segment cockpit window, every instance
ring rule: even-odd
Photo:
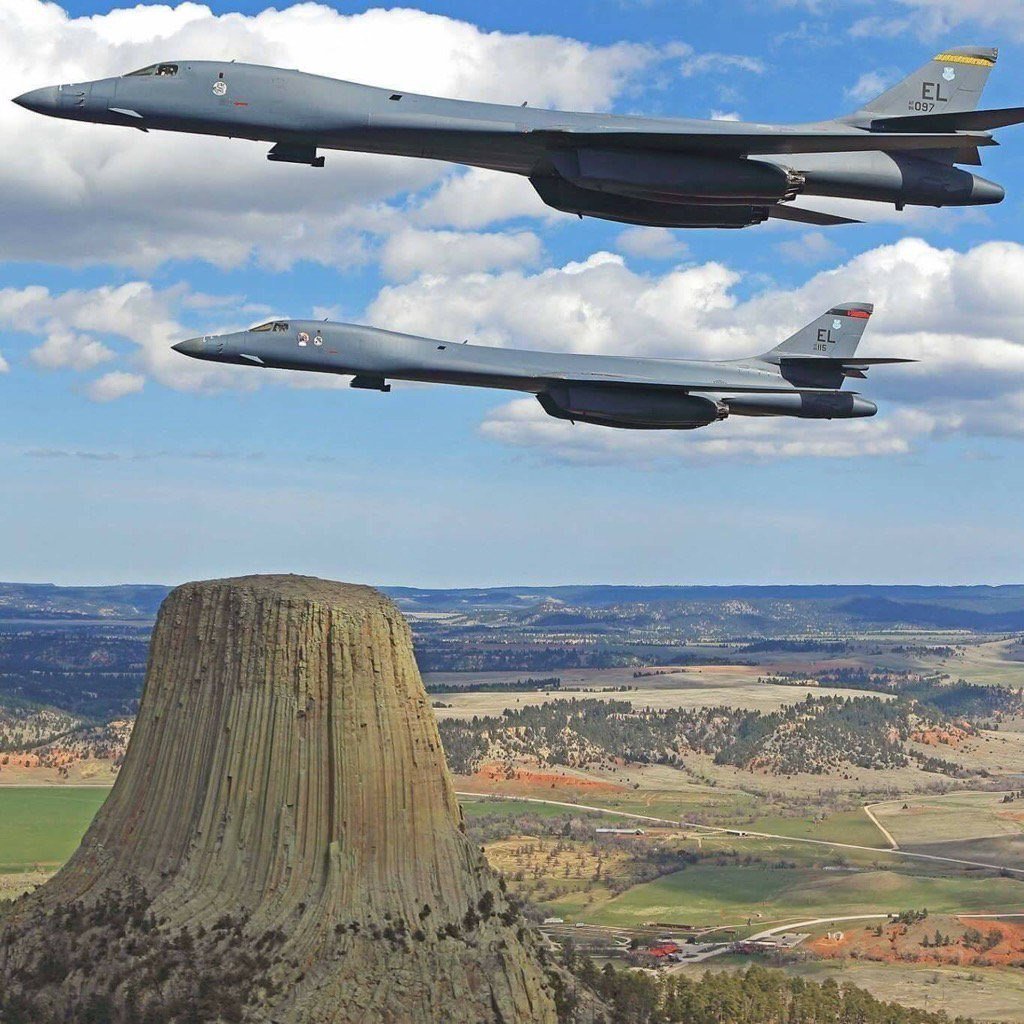
[[[178,64],[154,64],[130,73],[124,77],[141,77],[145,76],[168,77],[174,76],[178,74]]]
[[[272,321],[250,329],[250,332],[267,332],[282,333],[289,331],[289,323],[281,321]]]

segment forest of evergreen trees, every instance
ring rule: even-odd
[[[788,976],[779,971],[753,966],[743,972],[706,973],[701,979],[678,975],[656,977],[609,966],[599,971],[589,959],[573,957],[570,952],[568,965],[581,988],[563,979],[557,986],[560,1020],[565,1024],[970,1024],[969,1019],[915,1009],[880,1001],[863,989],[829,980],[820,984]],[[581,986],[596,992],[605,1006],[598,1007],[588,1000]]]
[[[924,677],[908,673],[902,675],[886,672],[879,672],[857,666],[839,668],[818,676],[818,681],[824,685],[833,685],[897,695],[902,698],[917,701],[927,712],[971,720],[989,719],[996,716],[1020,713],[1024,708],[1024,690],[1003,686],[968,683],[964,678],[950,683],[939,677]]]
[[[823,773],[845,764],[866,768],[896,768],[911,763],[903,744],[913,730],[942,721],[941,713],[923,722],[916,704],[903,700],[884,701],[876,697],[852,698],[807,696],[805,700],[771,713],[726,707],[661,710],[635,708],[629,702],[588,699],[555,700],[545,704],[505,710],[500,716],[463,720],[445,719],[440,722],[441,737],[452,771],[468,775],[484,761],[519,756],[535,757],[543,764],[582,767],[605,759],[620,758],[633,763],[681,764],[691,751],[713,755],[717,763],[748,768],[755,765],[778,774]],[[935,770],[944,770],[942,762],[936,762]]]

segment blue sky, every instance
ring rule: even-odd
[[[13,106],[0,112],[0,138],[11,157],[0,171],[0,367],[0,471],[6,484],[0,508],[0,578],[62,582],[167,581],[252,571],[294,571],[375,583],[435,586],[517,583],[1018,582],[1024,577],[1022,437],[1024,430],[1024,206],[1024,131],[1005,131],[982,172],[1008,187],[1007,202],[986,212],[918,211],[828,232],[776,226],[739,232],[632,233],[620,226],[550,214],[522,181],[423,163],[329,153],[325,170],[268,165],[258,144],[165,136],[43,120]],[[945,46],[976,42],[1001,46],[985,105],[1016,106],[1024,93],[1024,12],[1016,0],[702,2],[434,3],[394,10],[361,4],[308,5],[271,12],[251,2],[120,9],[112,2],[0,0],[0,85],[11,96],[35,86],[123,72],[164,57],[238,57],[410,90],[681,116],[738,115],[747,120],[811,120],[854,109],[874,84],[891,84]],[[833,303],[851,299],[879,303],[865,351],[922,357],[920,368],[881,370],[861,389],[883,406],[877,419],[850,424],[731,422],[676,436],[622,434],[552,422],[513,396],[453,388],[398,387],[387,397],[244,368],[205,368],[168,352],[170,342],[200,331],[243,326],[272,314],[327,315],[432,335],[581,351],[730,356],[762,351]]]

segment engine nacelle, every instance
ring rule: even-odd
[[[695,429],[725,418],[730,411],[724,404],[704,397],[647,389],[612,388],[588,385],[567,384],[554,386],[537,396],[544,410],[553,417],[574,421],[628,429]]]
[[[873,152],[849,154],[803,154],[799,157],[801,174],[805,177],[804,194],[811,196],[826,196],[889,202],[897,205],[950,206],[970,206],[1000,203],[1005,196],[1005,190],[993,182],[936,158],[931,159],[910,154]]]
[[[877,413],[877,404],[858,395],[838,391],[833,393],[748,394],[729,397],[724,400],[731,414],[746,416],[786,416],[811,419],[842,419],[871,417]]]
[[[550,154],[551,162],[562,178],[584,189],[673,203],[775,203],[796,197],[803,185],[802,177],[775,163],[739,158],[726,159],[674,153],[587,149],[557,151]]]
[[[649,226],[672,228],[740,228],[763,223],[769,217],[769,207],[748,204],[724,205],[709,203],[702,205],[690,205],[608,193],[581,188],[558,176],[535,176],[529,179],[545,204],[557,210],[582,216],[590,216],[610,221]]]

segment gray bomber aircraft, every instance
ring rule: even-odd
[[[273,142],[268,160],[323,166],[319,148],[399,155],[484,167],[527,176],[546,205],[581,216],[661,227],[745,227],[774,217],[826,226],[852,220],[790,205],[798,197],[837,197],[933,207],[993,204],[1005,198],[1003,188],[956,165],[980,166],[980,148],[997,144],[990,131],[1024,121],[1024,108],[978,110],[981,94],[999,53],[993,48],[967,47],[945,50],[910,77],[850,115],[812,124],[782,125],[569,112],[437,98],[341,81],[299,71],[231,62],[177,60],[152,65],[121,77],[37,89],[14,100],[33,111],[73,120]]]
[[[355,325],[307,320],[274,320],[240,333],[192,338],[173,346],[176,351],[198,359],[260,367],[352,375],[351,387],[389,391],[388,379],[508,389],[534,394],[547,414],[561,419],[632,429],[695,429],[731,416],[786,416],[810,419],[861,418],[875,415],[878,406],[857,394],[841,390],[846,377],[862,378],[872,365],[911,362],[900,358],[858,358],[855,352],[874,308],[869,304],[852,303],[835,307],[764,355],[747,359],[714,361],[550,353],[446,342]]]

